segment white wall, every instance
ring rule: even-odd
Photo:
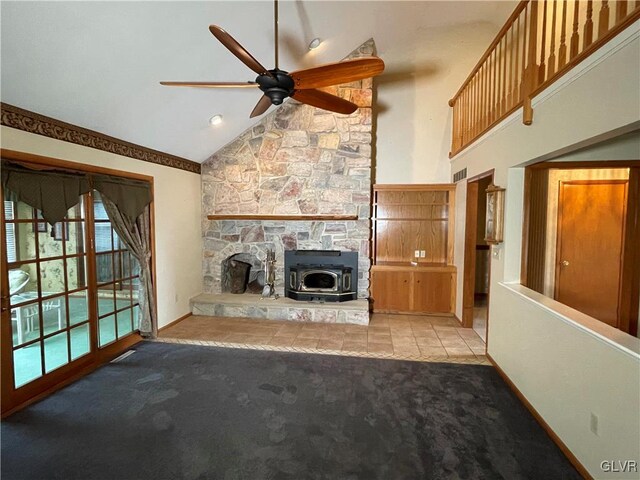
[[[505,242],[497,248],[499,257],[492,256],[488,338],[488,352],[571,451],[595,478],[626,478],[602,472],[599,463],[604,460],[640,460],[640,340],[612,328],[519,285],[523,212],[524,164],[550,157],[638,128],[640,115],[640,23],[636,23],[533,101],[535,122],[529,128],[521,124],[522,112],[518,111],[479,141],[452,160],[452,172],[467,167],[469,178],[495,167],[495,183],[507,188],[505,232]],[[590,431],[591,413],[599,418],[599,430],[597,435]],[[464,239],[464,228],[456,228],[457,245]],[[456,256],[457,267],[462,279],[463,262]]]
[[[133,159],[102,151],[41,136],[2,126],[0,141],[2,148],[35,154],[70,161],[148,175],[154,177],[154,193],[156,249],[156,269],[158,304],[158,322],[161,327],[190,312],[189,298],[202,292],[201,256],[202,252],[200,184],[200,175]]]
[[[451,142],[451,109],[447,103],[455,94],[497,33],[495,26],[485,23],[470,24],[433,28],[415,34],[424,34],[424,40],[420,47],[421,53],[404,51],[404,45],[399,45],[397,51],[384,52],[391,58],[420,56],[418,74],[412,80],[388,84],[383,82],[377,85],[377,126],[375,183],[409,184],[424,183],[447,183],[451,181],[451,173],[448,156]]]

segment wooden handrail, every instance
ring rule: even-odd
[[[615,14],[610,13],[609,1],[602,0],[594,6],[593,0],[576,0],[571,8],[567,0],[523,0],[517,6],[455,95],[448,101],[453,110],[453,123],[451,157],[457,154],[518,108],[523,107],[523,124],[530,125],[533,119],[532,99],[538,94],[631,24],[640,18],[640,1],[632,2],[621,0],[615,3]]]
[[[530,0],[521,0],[519,4],[498,33],[481,58],[454,96],[449,101],[449,105],[453,107],[453,102],[459,97],[461,93],[472,79],[488,57],[492,54],[494,49],[508,30],[519,16],[522,11],[526,7]]]

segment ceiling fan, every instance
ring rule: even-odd
[[[353,113],[358,107],[356,104],[318,89],[347,83],[378,75],[384,71],[384,62],[378,57],[360,58],[327,64],[290,73],[279,69],[278,34],[278,0],[274,0],[275,62],[275,69],[268,70],[263,66],[225,30],[215,25],[210,25],[209,30],[223,45],[241,61],[258,75],[255,81],[241,82],[176,82],[162,81],[161,85],[172,86],[210,88],[258,88],[264,93],[251,113],[250,119],[266,112],[271,105],[280,105],[288,96],[300,102],[329,111],[345,114]]]

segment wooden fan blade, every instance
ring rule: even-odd
[[[366,57],[328,64],[289,73],[294,80],[296,89],[310,89],[319,88],[342,84],[378,75],[384,71],[384,63],[380,58],[374,57]]]
[[[272,104],[271,99],[265,95],[263,95],[258,102],[251,113],[249,118],[253,118],[257,116],[261,115],[267,111]]]
[[[295,90],[291,97],[300,102],[322,109],[344,114],[350,114],[357,110],[358,106],[351,102],[331,94],[319,90],[311,89],[306,89],[302,90]]]
[[[165,81],[161,81],[160,84],[166,86],[196,87],[203,88],[248,88],[257,87],[260,85],[255,82],[183,82]]]
[[[210,25],[209,29],[214,36],[232,53],[246,65],[257,74],[261,75],[265,74],[272,77],[274,76],[263,66],[243,47],[229,34],[223,29],[215,25]]]

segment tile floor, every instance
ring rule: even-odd
[[[474,330],[461,328],[456,320],[450,317],[373,314],[369,326],[341,324],[304,323],[256,319],[192,316],[160,332],[159,341],[207,344],[226,347],[258,348],[263,350],[298,351],[309,353],[327,353],[379,358],[409,359],[423,361],[452,361],[470,363],[485,363],[485,344]]]

